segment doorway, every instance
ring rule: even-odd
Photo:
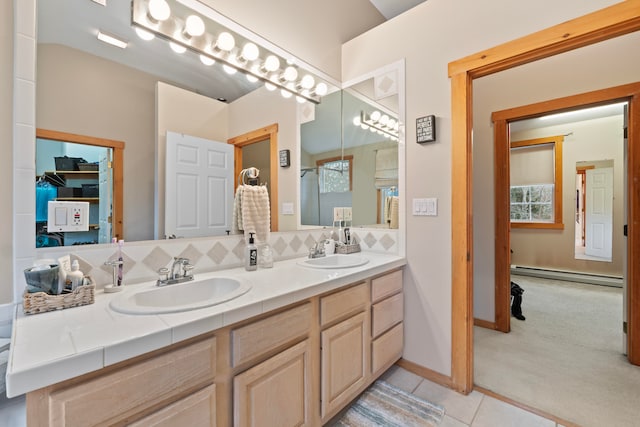
[[[510,176],[511,138],[509,130],[510,124],[529,118],[546,116],[555,111],[574,111],[592,106],[595,101],[598,105],[615,103],[625,98],[619,94],[627,90],[630,85],[640,92],[640,83],[636,83],[587,93],[495,112],[491,115],[494,127],[495,183],[494,191],[496,212],[495,221],[496,238],[495,253],[495,329],[502,332],[510,332],[511,312],[510,280],[512,260],[512,244],[511,237],[512,229],[517,226],[530,227],[544,227],[555,225],[555,233],[562,232],[570,241],[573,237],[569,216],[565,211],[564,222],[557,218],[555,224],[545,223],[513,223],[511,217]],[[562,172],[562,165],[557,165],[558,157],[562,157],[562,153],[556,153],[556,171]],[[562,195],[556,195],[555,206],[562,205]],[[621,198],[628,200],[628,194],[623,194]],[[640,336],[632,338],[640,340]],[[558,239],[555,243],[561,245]],[[555,106],[549,110],[549,106]],[[561,188],[561,178],[559,183]]]
[[[239,177],[243,169],[247,167],[244,164],[245,157],[263,156],[261,153],[268,154],[268,170],[260,169],[260,175],[261,183],[264,182],[268,183],[268,189],[270,205],[271,231],[278,231],[278,124],[276,123],[232,138],[227,141],[230,144],[234,145],[234,168],[235,176]],[[237,187],[238,183],[236,179],[234,189]],[[258,167],[255,164],[250,166]]]
[[[640,30],[640,12],[636,2],[622,2],[603,9],[450,63],[448,73],[451,79],[452,131],[452,204],[456,208],[452,210],[452,356],[451,387],[462,393],[469,393],[473,388],[473,268],[472,139],[472,96],[474,79],[496,73],[528,63]],[[640,212],[640,196],[629,189],[628,198],[629,225],[628,230],[629,256],[635,258],[640,252],[640,227],[634,226]],[[640,123],[635,119],[629,122],[629,183],[640,178],[640,150],[630,140],[640,140]],[[627,270],[629,285],[628,305],[631,309],[639,297],[640,289],[638,266],[629,263]],[[628,116],[636,118],[640,109],[640,88],[629,85],[619,94],[621,98],[631,98]],[[629,360],[640,364],[640,340],[629,340]],[[629,310],[629,330],[633,331],[633,325],[640,325],[640,314],[639,310]],[[498,132],[507,132],[505,120],[504,127],[495,129]],[[548,106],[540,111],[550,110]]]

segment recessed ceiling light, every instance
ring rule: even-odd
[[[105,6],[106,6],[106,4],[107,0],[91,0],[94,2],[100,5]]]
[[[125,41],[115,36],[102,31],[103,30],[98,30],[97,38],[102,41],[109,44],[123,49],[127,47],[127,41]]]

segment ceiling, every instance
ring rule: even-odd
[[[130,0],[106,0],[106,6],[90,0],[68,0],[62,1],[38,0],[38,43],[54,43],[64,45],[129,66],[156,76],[163,81],[212,98],[221,99],[230,102],[258,88],[260,83],[251,83],[238,74],[230,76],[219,70],[219,65],[215,64],[211,67],[204,66],[196,55],[188,53],[182,54],[179,61],[176,60],[176,53],[172,52],[166,42],[162,40],[143,41],[135,33],[130,23]],[[370,0],[372,4],[387,20],[425,1],[423,0]],[[108,32],[128,41],[127,49],[119,49],[96,40],[97,29]],[[336,6],[342,2],[333,2]]]

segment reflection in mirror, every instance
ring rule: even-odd
[[[373,83],[371,79],[353,88],[333,93],[325,97],[322,104],[316,106],[314,119],[301,125],[301,163],[300,176],[301,224],[306,225],[333,226],[334,222],[334,208],[351,207],[352,225],[369,227],[376,226],[397,228],[398,184],[398,142],[389,135],[362,123],[362,117],[369,118],[376,110],[380,116],[387,116],[385,123],[391,120],[397,121],[396,111],[375,102],[363,95]],[[397,94],[386,100],[389,107],[397,103]]]

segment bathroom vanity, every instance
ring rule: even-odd
[[[360,267],[329,270],[318,270],[302,266],[292,260],[278,262],[273,269],[247,273],[239,269],[220,271],[252,282],[252,290],[237,299],[218,306],[183,313],[138,316],[115,313],[108,308],[109,295],[98,294],[95,305],[76,308],[74,318],[104,316],[123,326],[157,317],[165,327],[149,327],[146,332],[131,331],[127,339],[117,342],[106,333],[105,341],[94,350],[78,351],[82,333],[69,326],[76,353],[59,359],[50,357],[28,367],[18,359],[27,346],[21,338],[35,338],[34,322],[44,324],[51,313],[26,317],[18,315],[14,332],[18,350],[12,354],[15,362],[9,369],[9,386],[14,392],[27,391],[28,426],[132,425],[291,426],[307,425],[319,426],[331,419],[398,359],[403,350],[403,257],[365,253],[370,262]],[[101,358],[102,367],[90,368],[92,358]],[[111,324],[90,329],[97,333],[107,330]],[[161,344],[165,335],[172,337],[168,345]]]

